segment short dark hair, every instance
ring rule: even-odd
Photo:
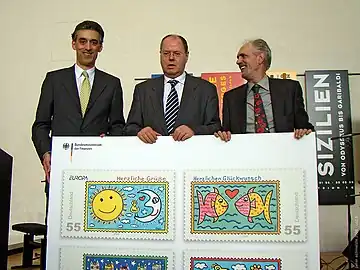
[[[73,41],[76,41],[76,35],[77,31],[82,30],[93,30],[99,33],[100,37],[100,44],[102,44],[104,40],[104,31],[98,22],[92,21],[87,20],[80,23],[76,26],[74,31],[71,35]]]
[[[160,45],[160,51],[161,51],[163,43],[166,38],[171,37],[179,38],[181,41],[183,45],[185,52],[186,53],[188,53],[188,44],[185,38],[180,35],[174,34],[170,34],[166,35],[166,36],[162,38]]]

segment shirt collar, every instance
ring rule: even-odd
[[[186,72],[183,72],[181,75],[175,78],[170,78],[164,75],[164,84],[165,86],[168,82],[168,81],[172,80],[176,80],[180,83],[184,85],[186,76]]]
[[[263,89],[267,91],[269,91],[269,79],[267,75],[265,75],[257,84]],[[249,82],[248,85],[248,93],[249,93],[254,85],[254,83]]]
[[[75,74],[77,79],[79,79],[82,75],[82,73],[84,70],[76,64],[75,65]],[[88,72],[89,78],[93,77],[93,76],[95,72],[95,67],[91,67],[93,68],[86,70],[87,74]]]

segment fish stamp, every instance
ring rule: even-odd
[[[174,172],[153,172],[149,171],[143,172],[117,171],[92,171],[65,171],[63,175],[61,237],[104,238],[150,239],[172,239],[174,227]]]
[[[185,218],[185,239],[190,240],[259,241],[306,241],[305,191],[304,174],[300,168],[271,170],[197,171],[186,171],[185,176],[185,210],[188,214]]]
[[[60,269],[67,269],[71,270],[75,269],[90,270],[162,270],[173,269],[174,259],[173,253],[165,251],[133,250],[119,250],[107,248],[70,247],[62,247],[60,251]]]
[[[200,231],[205,232],[213,232],[206,227],[209,220],[205,221],[205,216],[212,218],[209,224],[217,222],[222,215],[234,218],[234,222],[238,224],[238,226],[222,228],[223,232],[235,233],[240,230],[244,232],[280,233],[279,218],[279,210],[280,206],[279,197],[279,181],[269,181],[265,183],[260,181],[248,182],[250,181],[228,183],[210,182],[204,186],[203,182],[192,181],[192,191],[196,191],[197,196],[193,203],[192,214],[193,218],[192,229],[193,233]],[[235,220],[239,214],[246,218],[247,222],[242,226],[239,221]],[[241,190],[241,195],[233,204],[229,204],[227,200],[233,200]],[[260,216],[256,227],[251,228],[248,224],[254,224],[254,219]],[[224,195],[221,195],[218,188],[222,188]],[[226,222],[231,222],[231,218],[223,221]],[[207,188],[213,189],[213,191],[208,192]],[[202,193],[206,193],[204,199]],[[226,188],[231,187],[232,189]]]
[[[307,269],[307,262],[306,253],[302,252],[294,252],[280,251],[276,254],[272,252],[239,252],[227,251],[229,252],[221,251],[211,251],[195,250],[193,251],[186,251],[184,254],[184,269],[197,270],[282,270],[286,269],[301,270]]]

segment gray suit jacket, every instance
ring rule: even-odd
[[[218,99],[216,87],[207,81],[187,74],[186,77],[178,115],[177,119],[175,123],[175,128],[182,125],[185,125],[192,129],[196,135],[209,135],[220,129],[221,125],[219,118],[218,107]],[[163,102],[164,86],[164,76],[151,79],[136,85],[133,96],[133,100],[125,129],[126,135],[135,136],[143,128],[149,126],[162,135],[169,135],[166,128],[164,116],[164,106]]]
[[[51,151],[51,136],[98,136],[103,133],[109,135],[122,135],[125,122],[123,114],[123,95],[120,80],[113,76],[97,69],[95,71],[95,76],[89,102],[86,110],[84,118],[82,117],[79,97],[75,75],[74,66],[67,68],[58,70],[47,73],[46,77],[42,85],[41,93],[36,113],[36,118],[32,127],[32,139],[40,160],[46,152]]]
[[[275,127],[275,132],[292,132],[296,129],[309,129],[314,130],[313,125],[309,122],[309,118],[304,106],[303,92],[298,81],[282,79],[269,78],[269,84]],[[246,116],[248,84],[246,84],[229,91],[225,93],[223,101],[223,130],[228,131],[234,134],[241,134],[246,132],[246,124],[247,116]]]

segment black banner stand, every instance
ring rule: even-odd
[[[1,269],[7,269],[8,242],[9,234],[9,227],[10,209],[11,187],[12,177],[13,157],[11,156],[1,149],[0,150],[0,186],[1,184],[0,193],[0,221],[1,219],[0,226],[0,263]]]

